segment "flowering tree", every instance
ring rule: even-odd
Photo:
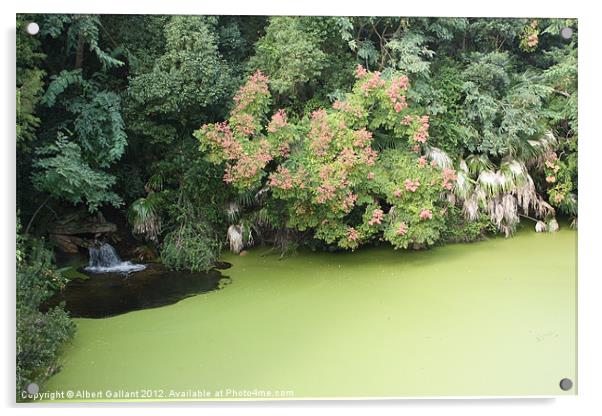
[[[340,247],[353,249],[376,238],[384,238],[396,247],[423,246],[436,242],[444,225],[445,205],[440,196],[453,188],[456,177],[452,169],[439,167],[435,161],[429,163],[423,153],[427,147],[429,118],[410,109],[406,97],[410,82],[405,75],[393,74],[386,77],[378,72],[369,72],[359,65],[356,71],[356,82],[351,92],[333,103],[332,108],[316,110],[296,123],[290,123],[285,110],[278,110],[269,120],[266,116],[270,101],[267,77],[257,71],[234,97],[235,106],[226,122],[205,125],[194,133],[211,162],[225,165],[224,181],[241,190],[269,188],[273,198],[284,202],[287,226],[301,231],[312,230],[315,238]],[[379,153],[374,147],[374,133],[385,133],[398,138],[394,147]]]

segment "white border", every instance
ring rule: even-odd
[[[28,414],[41,412],[60,415],[81,414],[83,407],[88,414],[105,414],[110,409],[127,409],[128,413],[146,415],[164,414],[168,407],[188,414],[209,413],[239,413],[243,409],[250,414],[262,415],[287,413],[304,414],[309,411],[327,414],[340,410],[350,415],[376,411],[383,414],[410,411],[417,414],[431,414],[442,411],[449,415],[470,414],[506,415],[510,412],[553,415],[591,414],[600,412],[602,338],[600,331],[602,275],[600,271],[601,173],[602,138],[600,122],[601,83],[598,74],[602,67],[600,60],[600,30],[602,19],[591,4],[563,1],[541,1],[507,0],[499,2],[438,1],[382,2],[349,0],[328,2],[324,0],[280,1],[255,0],[237,1],[147,0],[143,2],[112,0],[89,2],[70,0],[22,0],[15,4],[2,4],[2,34],[1,95],[4,101],[2,116],[3,136],[0,140],[2,158],[3,199],[1,263],[6,271],[2,275],[3,341],[0,346],[4,361],[0,387],[3,405],[10,413]],[[14,291],[15,149],[14,140],[15,94],[15,45],[14,26],[16,12],[57,12],[185,14],[270,14],[451,16],[484,16],[579,17],[580,145],[579,176],[580,203],[579,232],[579,345],[579,396],[564,396],[556,399],[536,398],[504,399],[499,398],[423,399],[316,401],[297,401],[266,402],[256,401],[234,402],[136,403],[105,404],[100,408],[82,404],[47,406],[27,405],[14,408]]]

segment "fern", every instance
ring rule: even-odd
[[[57,98],[67,90],[71,85],[82,85],[84,82],[81,69],[77,69],[73,70],[63,70],[57,75],[52,76],[51,80],[45,93],[41,100],[41,104],[42,104],[48,107],[53,107],[56,103]]]

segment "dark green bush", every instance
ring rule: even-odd
[[[52,266],[51,261],[52,253],[44,247],[44,242],[39,240],[28,242],[19,237],[17,243],[17,272],[16,277],[17,295],[16,320],[16,376],[17,400],[23,400],[22,392],[26,390],[28,384],[34,382],[41,386],[51,376],[59,370],[57,360],[60,350],[64,343],[72,337],[75,331],[75,325],[70,319],[68,314],[60,305],[45,312],[40,311],[41,304],[58,288],[62,287],[65,283],[64,279]]]
[[[219,238],[211,233],[211,228],[203,222],[188,222],[183,224],[173,231],[166,235],[161,248],[161,255],[164,265],[170,269],[174,270],[205,271],[211,268],[220,255],[221,244]]]

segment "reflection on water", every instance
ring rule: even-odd
[[[231,281],[217,270],[201,273],[175,272],[166,270],[161,264],[151,264],[143,271],[128,274],[118,273],[90,273],[87,280],[77,279],[70,282],[64,290],[51,298],[45,307],[50,307],[64,301],[65,307],[70,313],[72,317],[101,318],[121,314],[132,311],[168,305],[175,303],[185,298],[202,293],[220,289]]]

